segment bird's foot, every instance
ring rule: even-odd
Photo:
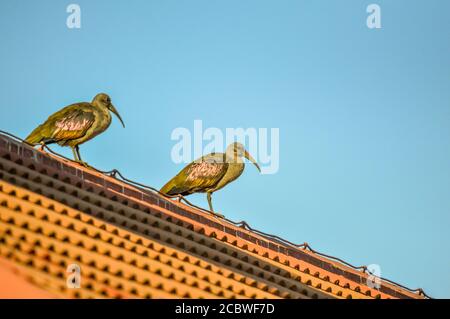
[[[212,211],[211,210],[211,214],[212,214],[218,217],[222,218],[226,217],[225,216],[219,213]]]
[[[81,160],[76,160],[75,162],[79,164],[80,165],[84,166],[86,168],[91,168],[91,166],[87,163]]]

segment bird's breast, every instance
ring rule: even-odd
[[[110,125],[112,120],[111,115],[107,110],[105,111],[101,110],[100,112],[99,110],[96,116],[96,122],[94,125],[94,132],[98,134],[106,130]]]
[[[214,191],[216,191],[222,188],[231,182],[235,180],[241,175],[244,170],[245,165],[243,164],[245,163],[229,163],[227,170],[225,174],[216,186]]]

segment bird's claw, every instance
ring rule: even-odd
[[[84,166],[86,168],[91,168],[91,166],[87,163],[83,161],[79,160],[75,161],[77,163],[80,165]]]
[[[225,216],[219,213],[211,211],[212,214],[218,217],[222,218],[226,217]]]

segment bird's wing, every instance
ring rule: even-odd
[[[83,137],[95,121],[95,115],[92,106],[88,103],[76,103],[68,106],[52,115],[43,125],[48,134],[48,138],[52,139],[57,142],[60,141],[77,139]]]
[[[209,154],[198,159],[188,165],[178,174],[165,185],[160,191],[169,195],[186,195],[198,192],[203,192],[209,188],[214,187],[226,173],[228,166],[224,159],[224,154],[218,153],[220,154]]]

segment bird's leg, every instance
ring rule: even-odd
[[[212,193],[208,192],[207,194],[207,198],[209,206],[210,211],[215,215],[222,217],[224,217],[224,215],[214,212],[212,204],[212,198],[211,200]]]
[[[75,148],[77,155],[79,161],[82,161],[81,158],[79,150],[79,146],[77,146],[79,145],[75,146]]]
[[[73,152],[74,160],[75,162],[79,162],[79,159],[76,151],[74,147],[71,146],[72,152]]]
[[[76,161],[80,164],[88,168],[89,168],[89,166],[86,162],[82,161],[80,154],[79,148],[78,144],[74,149],[75,149],[77,157],[77,160]]]
[[[40,146],[39,150],[41,151],[44,151],[44,149],[46,145],[44,142],[42,142],[41,141]]]
[[[212,194],[208,192],[207,195],[207,199],[209,206],[210,211],[213,212],[214,212],[212,205],[211,198],[211,196]]]

